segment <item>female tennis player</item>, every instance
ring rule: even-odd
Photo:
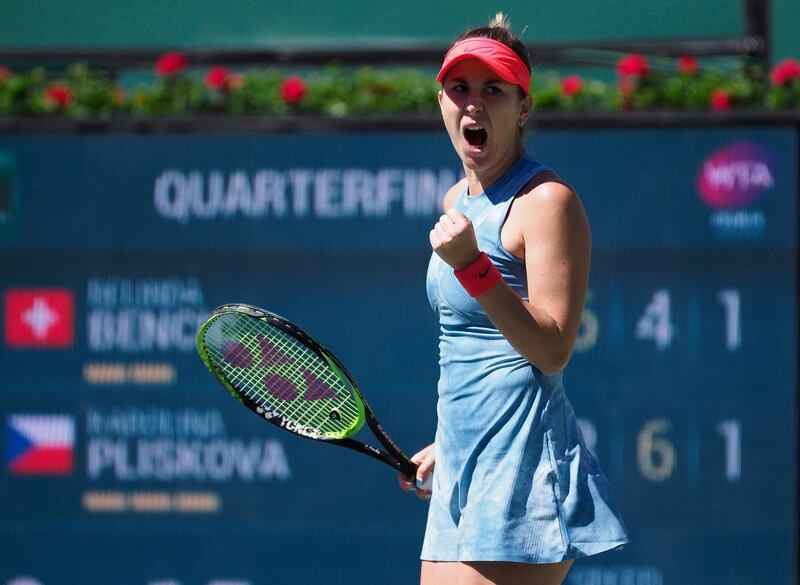
[[[427,274],[427,293],[441,324],[436,442],[411,457],[418,465],[417,486],[433,474],[432,491],[416,489],[418,496],[431,499],[422,553],[421,585],[561,584],[574,559],[622,546],[629,539],[605,477],[584,441],[562,383],[562,372],[571,355],[579,327],[588,283],[591,242],[589,225],[579,197],[554,172],[525,153],[522,131],[531,113],[530,68],[524,45],[511,33],[501,13],[488,26],[469,30],[451,46],[437,77],[443,86],[438,96],[445,127],[467,175],[444,195],[444,213],[429,234],[433,252]],[[412,483],[399,476],[401,487],[414,490]]]

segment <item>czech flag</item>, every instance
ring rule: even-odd
[[[75,428],[73,417],[66,415],[13,414],[6,417],[6,443],[5,447],[7,468],[12,475],[65,475],[71,473],[73,466],[73,451]]]

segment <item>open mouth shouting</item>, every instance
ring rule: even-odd
[[[488,138],[488,133],[482,126],[476,125],[463,128],[463,135],[470,148],[469,150],[477,152],[482,150],[486,143]]]

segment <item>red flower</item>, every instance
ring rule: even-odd
[[[10,75],[11,71],[7,66],[0,66],[0,82],[2,82],[6,80]]]
[[[72,94],[70,90],[67,86],[60,84],[53,84],[44,91],[44,99],[50,102],[61,108],[67,107],[72,100]]]
[[[629,54],[620,58],[617,63],[616,68],[617,72],[620,77],[630,77],[645,76],[649,71],[649,64],[646,58],[641,55],[635,54]]]
[[[793,80],[800,78],[800,62],[796,59],[786,59],[776,64],[773,69],[771,77],[774,85],[778,86],[782,86],[786,85]]]
[[[285,79],[280,89],[282,99],[289,104],[295,104],[301,101],[305,97],[307,89],[304,80],[298,76],[291,76]]]
[[[582,90],[583,86],[583,81],[581,77],[577,75],[570,75],[563,78],[561,82],[561,88],[563,93],[568,96],[574,96]]]
[[[723,89],[718,88],[714,90],[710,98],[710,105],[713,110],[717,112],[726,112],[730,110],[731,106],[731,100],[729,94]]]
[[[225,68],[220,66],[215,66],[208,70],[205,79],[206,85],[212,89],[220,90],[225,88],[228,84],[230,79],[229,71]]]
[[[680,73],[691,75],[698,73],[700,66],[699,62],[693,57],[689,56],[683,56],[678,58],[677,63],[677,67]]]
[[[155,71],[157,75],[164,77],[170,77],[175,75],[188,66],[188,59],[186,55],[178,52],[170,52],[164,54],[159,57],[155,65]]]

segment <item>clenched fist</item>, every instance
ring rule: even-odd
[[[433,249],[443,261],[450,265],[455,270],[461,270],[476,260],[480,254],[473,226],[468,217],[458,209],[450,208],[446,214],[442,215],[429,234],[430,241]]]

